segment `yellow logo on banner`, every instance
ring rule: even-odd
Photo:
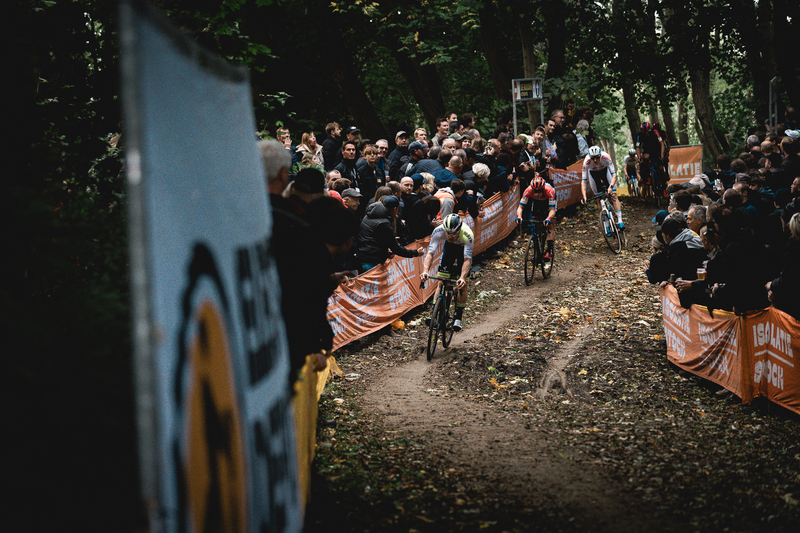
[[[241,415],[235,391],[231,354],[226,343],[226,328],[216,309],[207,302],[201,306],[197,328],[197,335],[189,349],[189,365],[192,370],[192,381],[189,388],[188,443],[188,461],[185,472],[188,497],[188,513],[192,522],[191,529],[198,532],[227,531],[246,532],[246,482]]]

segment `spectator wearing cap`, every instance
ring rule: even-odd
[[[325,130],[327,136],[322,145],[322,154],[324,162],[324,167],[326,171],[332,170],[338,163],[342,143],[341,134],[342,130],[338,123],[332,122],[327,124]]]
[[[294,206],[294,211],[301,216],[305,216],[308,203],[315,199],[325,195],[325,175],[319,170],[315,168],[305,168],[298,172],[288,188],[284,191],[284,195]]]
[[[409,145],[409,155],[413,161],[412,165],[406,168],[404,175],[409,176],[424,172],[432,174],[443,169],[443,167],[437,160],[428,158],[427,156],[429,152],[426,143],[414,142]]]
[[[397,132],[395,139],[396,147],[391,153],[388,158],[389,178],[392,181],[398,181],[403,175],[401,173],[402,159],[409,156],[409,151],[408,147],[409,139],[409,134],[405,131],[402,130]]]
[[[359,210],[360,202],[361,204],[362,195],[357,189],[353,188],[347,188],[341,193],[342,199],[344,206],[353,211],[357,213]]]
[[[362,264],[363,271],[367,271],[384,262],[393,255],[398,255],[402,257],[415,257],[423,255],[425,249],[410,250],[399,245],[396,238],[394,227],[394,219],[400,206],[400,201],[395,195],[388,195],[379,202],[374,202],[367,207],[365,216],[361,223],[361,232],[358,239],[359,258]]]
[[[449,137],[451,139],[455,142],[455,148],[458,149],[462,148],[462,143],[464,136],[460,133],[456,131],[450,134]]]
[[[399,171],[398,172],[398,179],[403,177],[412,175],[414,172],[412,170],[419,161],[425,159],[428,151],[427,147],[427,143],[415,140],[408,145],[407,149],[408,153],[408,157],[402,157]]]

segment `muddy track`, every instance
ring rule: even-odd
[[[417,359],[402,366],[391,368],[379,379],[372,382],[365,395],[365,409],[391,433],[420,438],[433,455],[444,459],[456,468],[470,470],[472,488],[507,495],[515,501],[531,502],[528,506],[533,511],[555,519],[568,531],[669,531],[663,524],[654,522],[652,514],[621,488],[602,467],[576,454],[575,449],[560,449],[556,438],[557,427],[550,433],[528,429],[536,424],[526,423],[524,418],[512,417],[483,403],[471,401],[460,393],[446,388],[436,389],[434,376],[455,351],[514,322],[515,318],[529,310],[532,301],[569,284],[594,263],[609,264],[616,257],[609,253],[595,253],[556,268],[548,281],[537,280],[532,286],[519,288],[504,299],[500,310],[482,314],[479,323],[465,323],[466,329],[455,336],[449,350],[438,351],[432,362],[426,360],[424,352]],[[582,337],[592,326],[587,326],[552,355],[532,401],[536,402],[558,388],[571,397],[563,371],[568,357],[581,345]],[[536,417],[535,404],[528,415]]]

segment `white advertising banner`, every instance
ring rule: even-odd
[[[280,312],[279,281],[269,248],[271,218],[265,180],[256,144],[248,76],[244,69],[232,67],[188,40],[143,1],[132,0],[122,3],[121,24],[126,163],[128,182],[135,349],[137,409],[143,496],[150,510],[152,531],[301,531],[302,519],[288,381],[288,350]]]

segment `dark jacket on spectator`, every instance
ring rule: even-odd
[[[375,263],[380,264],[387,260],[391,252],[402,257],[417,257],[417,251],[404,248],[397,243],[393,226],[387,209],[382,202],[374,202],[367,207],[365,216],[361,223],[361,232],[358,238],[359,242],[359,257],[362,263],[369,264]]]
[[[800,241],[790,238],[786,246],[785,250],[781,263],[781,274],[773,280],[770,288],[773,294],[773,305],[777,308],[789,314],[796,319],[800,320]]]
[[[749,232],[743,231],[737,235],[725,237],[720,246],[720,251],[708,262],[707,277],[710,287],[717,283],[724,284],[716,289],[710,303],[712,307],[732,311],[734,306],[738,312],[765,308],[770,305],[765,288],[766,283],[772,278],[771,265],[765,265],[766,247]]]
[[[410,155],[407,147],[398,146],[388,155],[389,176],[391,181],[398,181],[404,176],[400,173],[401,159]]]
[[[336,165],[338,156],[341,152],[341,149],[343,142],[342,138],[336,138],[330,135],[329,134],[322,145],[322,152],[324,163],[324,167],[326,171],[332,170]]]

